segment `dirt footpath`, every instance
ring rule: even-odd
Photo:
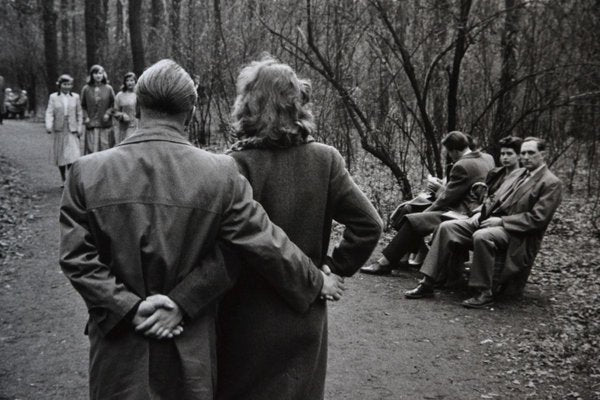
[[[348,281],[349,290],[341,302],[330,304],[330,346],[326,399],[518,399],[525,398],[520,380],[507,381],[502,371],[512,368],[509,364],[500,365],[494,355],[504,352],[502,337],[515,331],[551,320],[547,312],[546,297],[534,287],[523,302],[501,306],[490,311],[468,310],[458,306],[464,294],[438,293],[434,299],[410,301],[403,298],[402,292],[416,285],[417,274],[406,273],[391,277],[377,277],[358,275]],[[85,305],[61,273],[58,263],[58,205],[61,193],[58,169],[48,164],[49,139],[40,123],[8,120],[0,128],[0,153],[22,171],[22,178],[35,196],[32,216],[27,222],[30,234],[23,244],[23,258],[0,265],[0,399],[83,399],[87,397],[87,372],[88,342],[83,333],[86,316]]]

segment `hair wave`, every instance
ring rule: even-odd
[[[274,142],[283,147],[303,143],[315,130],[314,118],[310,109],[311,83],[307,80],[299,79],[296,74],[290,66],[280,62],[269,55],[264,55],[260,60],[251,62],[241,70],[237,80],[237,95],[232,112],[233,126],[236,136],[241,139],[263,139]]]

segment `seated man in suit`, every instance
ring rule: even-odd
[[[448,154],[455,162],[450,172],[447,184],[433,203],[425,211],[421,212],[408,214],[403,217],[398,228],[398,232],[391,242],[383,251],[383,256],[376,262],[368,266],[361,268],[361,272],[376,275],[385,275],[390,273],[393,265],[397,263],[405,254],[417,251],[422,242],[422,238],[432,233],[442,220],[442,215],[450,210],[467,215],[479,204],[477,197],[471,190],[473,184],[484,180],[491,167],[478,151],[473,152],[469,149],[467,136],[458,131],[449,132],[443,139],[442,143]]]
[[[483,308],[493,303],[492,289],[496,254],[503,251],[507,252],[506,264],[502,272],[501,281],[505,281],[513,275],[530,268],[540,247],[544,233],[553,215],[561,200],[562,185],[559,179],[549,171],[544,161],[545,153],[545,142],[539,138],[529,137],[524,139],[520,151],[523,168],[519,169],[506,178],[497,191],[485,201],[481,212],[466,220],[446,221],[440,225],[434,237],[430,251],[421,268],[424,278],[416,288],[406,292],[405,297],[412,299],[433,296],[433,284],[451,255],[452,249],[458,246],[473,246],[473,258],[469,282],[469,286],[479,290],[479,295],[464,301],[463,306],[471,308]]]

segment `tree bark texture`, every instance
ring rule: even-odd
[[[120,46],[123,39],[124,31],[124,9],[123,5],[122,0],[116,0],[116,16],[117,18],[115,30],[116,32],[116,43]]]
[[[133,70],[137,76],[140,76],[144,70],[145,64],[142,27],[141,23],[142,11],[142,0],[129,0],[129,26],[131,46],[133,65]]]
[[[175,61],[180,62],[181,28],[180,30],[181,18],[181,0],[171,0],[171,10],[169,16],[169,26],[171,34],[171,55]]]
[[[46,82],[48,93],[54,92],[56,87],[55,83],[58,76],[57,68],[58,62],[57,20],[57,14],[54,8],[54,0],[42,0],[42,20],[44,41],[46,76]]]
[[[85,0],[85,6],[84,10],[85,22],[86,56],[88,69],[95,64],[102,64],[107,58],[108,31],[107,28],[108,0]]]
[[[472,0],[460,0],[460,15],[457,30],[457,36],[452,66],[449,72],[448,97],[447,103],[448,111],[448,132],[452,131],[457,129],[458,95],[460,76],[460,72],[461,64],[468,47],[467,37],[468,29],[467,25],[472,3]]]
[[[60,64],[63,71],[71,71],[71,61],[69,33],[70,24],[69,11],[69,0],[60,0],[60,25],[61,47],[61,60]]]
[[[506,11],[504,27],[501,40],[501,60],[502,64],[499,82],[500,90],[508,87],[515,78],[516,68],[516,46],[518,30],[518,11],[515,7],[515,0],[504,0]],[[499,154],[498,141],[504,136],[510,133],[505,130],[511,125],[514,91],[510,90],[506,90],[499,98],[497,104],[493,127],[492,140],[493,155],[498,158]]]

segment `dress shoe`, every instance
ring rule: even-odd
[[[482,291],[478,296],[468,299],[462,302],[462,305],[467,308],[471,308],[478,309],[486,308],[494,303],[493,294],[489,291]]]
[[[432,286],[423,283],[419,283],[419,285],[415,288],[404,293],[405,297],[409,299],[418,299],[428,297],[433,297],[434,295],[434,291]]]
[[[378,262],[375,262],[367,266],[361,268],[360,271],[362,273],[374,275],[388,275],[390,274],[392,269],[391,266],[387,265],[385,266]]]

